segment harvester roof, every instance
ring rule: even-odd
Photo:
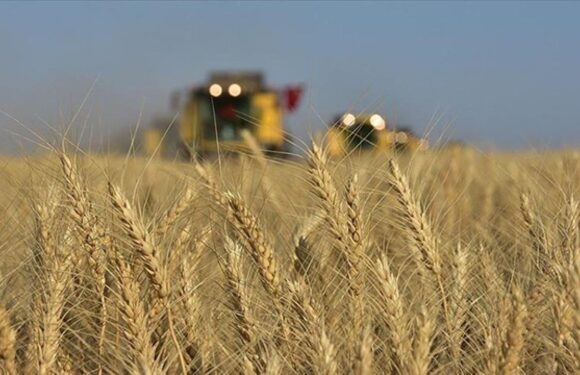
[[[373,127],[377,130],[383,130],[387,128],[387,122],[386,118],[376,113],[361,113],[357,114],[349,113],[345,113],[337,118],[335,122],[335,126],[341,127],[348,128],[355,125],[358,126],[364,125]]]
[[[250,92],[262,91],[264,88],[264,81],[263,74],[259,72],[217,72],[210,74],[210,75],[207,87],[216,84],[226,88],[236,84],[242,87],[245,93]]]

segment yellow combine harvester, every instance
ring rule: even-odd
[[[266,152],[283,152],[286,147],[286,138],[283,124],[285,111],[291,111],[296,108],[301,92],[301,87],[288,88],[281,91],[268,88],[264,85],[262,73],[216,73],[211,75],[208,83],[195,87],[177,95],[174,99],[174,109],[180,112],[178,122],[180,145],[185,154],[210,155],[220,152],[241,151],[247,150],[248,147],[242,138],[243,131],[248,130]],[[145,149],[147,153],[152,154],[161,147],[161,137],[151,128],[145,136]]]
[[[427,140],[415,136],[410,129],[406,129],[390,130],[387,121],[383,116],[376,114],[358,114],[346,113],[337,118],[328,130],[326,137],[326,142],[330,155],[338,157],[355,152],[385,152],[391,150],[399,151],[414,150],[422,150],[427,149],[428,145]]]

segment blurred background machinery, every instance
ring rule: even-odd
[[[198,155],[205,156],[221,152],[247,151],[248,146],[241,137],[244,130],[249,131],[264,150],[269,154],[282,155],[287,149],[287,133],[284,126],[284,116],[298,108],[303,89],[300,85],[286,87],[280,90],[266,86],[262,72],[221,72],[211,74],[207,83],[174,93],[172,100],[172,109],[179,114],[173,123],[178,129],[178,142],[172,142],[168,132],[160,124],[164,121],[159,121],[144,132],[144,150],[149,155],[170,153],[168,149],[177,147],[184,156]]]
[[[428,144],[427,140],[416,136],[409,128],[405,128],[391,129],[387,121],[386,117],[376,113],[372,114],[360,114],[346,113],[337,117],[330,126],[326,134],[325,141],[330,155],[337,157],[349,154],[356,153],[395,151],[405,151],[424,150],[428,148]]]

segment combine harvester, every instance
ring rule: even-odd
[[[391,129],[385,117],[378,114],[358,114],[346,113],[336,118],[336,119],[330,126],[327,132],[325,139],[329,154],[334,157],[339,157],[356,153],[366,153],[370,152],[379,153],[390,151],[406,151],[425,150],[429,147],[426,139],[415,136],[409,128]]]
[[[211,74],[207,83],[173,94],[173,110],[178,112],[179,147],[184,157],[195,155],[203,157],[214,156],[218,153],[248,151],[248,146],[242,137],[244,130],[248,130],[263,150],[268,154],[282,156],[286,153],[288,144],[284,124],[284,117],[286,113],[294,111],[298,106],[302,91],[302,86],[292,86],[279,90],[265,86],[262,73],[236,73],[225,72]],[[163,154],[163,150],[168,142],[164,141],[164,129],[158,126],[146,130],[144,141],[145,152],[150,155]]]

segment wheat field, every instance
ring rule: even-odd
[[[313,144],[303,158],[289,161],[265,159],[260,153],[210,161],[180,162],[56,151],[46,155],[0,161],[0,374],[573,374],[580,372],[580,155],[577,151],[502,153],[489,153],[457,147],[410,154],[393,154],[329,159],[323,148]]]

